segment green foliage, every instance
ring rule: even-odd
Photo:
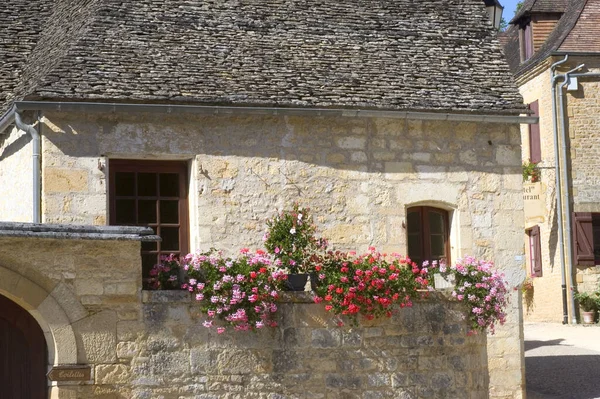
[[[283,271],[276,269],[272,269],[270,258],[262,250],[252,254],[245,248],[238,258],[224,258],[220,253],[213,249],[207,252],[187,255],[184,261],[184,268],[187,272],[188,281],[181,287],[195,294],[195,298],[200,304],[200,309],[208,317],[202,324],[207,328],[216,328],[217,333],[222,333],[226,331],[228,325],[239,331],[252,331],[266,327],[278,326],[273,317],[277,309],[275,302],[278,297],[278,291],[286,277]]]
[[[313,222],[309,208],[302,208],[296,202],[290,210],[284,211],[266,222],[268,229],[264,237],[264,245],[268,252],[274,256],[274,258],[280,262],[280,266],[286,268],[292,273],[306,273],[311,272],[313,266],[310,260],[311,256],[316,250],[326,248],[326,241],[315,237],[316,228]]]
[[[592,293],[582,292],[575,292],[574,297],[579,303],[580,307],[586,312],[593,312],[597,310],[600,306],[600,291],[596,291]]]
[[[508,27],[508,23],[504,17],[502,17],[500,22],[499,29],[500,32],[504,32]]]
[[[348,317],[352,325],[358,324],[358,314],[369,320],[385,316],[391,317],[394,307],[411,307],[413,298],[426,295],[428,291],[420,292],[417,291],[430,288],[427,268],[419,268],[408,259],[395,255],[389,256],[377,252],[371,247],[369,252],[358,257],[354,253],[328,252],[315,267],[318,279],[314,300],[317,303],[323,302],[327,311]],[[343,324],[340,320],[339,325]]]
[[[534,163],[529,161],[523,163],[522,167],[522,171],[523,181],[531,181],[532,183],[541,181],[541,171],[539,167],[538,168],[538,163]]]
[[[161,262],[153,267],[150,271],[150,277],[147,283],[149,289],[156,290],[164,290],[179,289],[180,287],[179,277],[181,269],[180,263],[178,257],[172,253],[171,255],[161,258]]]
[[[494,335],[496,324],[504,324],[506,320],[505,310],[508,303],[508,292],[507,283],[504,279],[503,275],[494,270],[493,263],[476,259],[468,256],[458,260],[456,264],[448,267],[444,263],[440,264],[440,273],[444,276],[453,276],[455,281],[455,288],[452,294],[458,301],[465,302],[471,310],[468,317],[471,324],[470,335],[487,329]]]
[[[520,10],[523,5],[523,1],[521,1],[516,4],[515,13],[513,14],[517,15],[515,14]]]

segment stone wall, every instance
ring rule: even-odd
[[[29,222],[33,221],[33,217],[32,206],[33,202],[32,163],[32,152],[31,137],[26,133],[15,128],[0,133],[0,221]]]
[[[568,92],[566,99],[567,113],[569,118],[568,129],[569,133],[570,147],[573,205],[573,212],[593,212],[600,213],[600,155],[597,150],[600,145],[600,78],[594,78],[580,78],[577,91]],[[589,267],[577,266],[576,271],[576,282],[579,290],[590,292],[600,288],[600,265]],[[584,57],[574,61],[586,65],[585,72],[600,73],[600,60],[596,57]]]
[[[454,260],[466,254],[494,260],[514,286],[523,280],[523,214],[519,127],[513,124],[349,117],[218,115],[84,114],[46,113],[43,120],[43,218],[45,222],[105,224],[107,219],[107,161],[114,158],[137,159],[175,159],[188,161],[190,169],[190,224],[192,249],[215,247],[234,253],[241,247],[261,247],[265,219],[295,201],[312,208],[319,228],[336,248],[363,250],[372,245],[383,251],[406,253],[406,233],[403,226],[407,207],[414,205],[431,205],[449,210],[451,217],[451,256]],[[509,321],[490,342],[491,395],[501,398],[519,398],[522,390],[522,355],[519,299],[515,297],[509,313]]]
[[[542,181],[546,194],[546,217],[542,219],[525,217],[526,228],[535,225],[539,225],[542,242],[543,277],[534,279],[534,287],[533,300],[525,310],[525,321],[562,321],[561,266],[557,227],[555,178],[554,167],[555,163],[550,76],[550,70],[548,69],[520,84],[520,90],[526,104],[538,100],[540,111],[540,130],[542,141]],[[569,186],[571,198],[571,212],[600,212],[600,158],[597,149],[600,144],[600,113],[596,111],[600,105],[600,80],[596,78],[580,78],[577,90],[564,92],[565,110],[567,119],[569,158],[567,163],[571,182]],[[600,267],[582,267],[575,265],[573,272],[577,289],[587,291],[596,290],[600,284]],[[558,71],[566,71],[584,63],[586,72],[600,72],[600,61],[592,57],[573,57]],[[528,159],[528,127],[523,125],[521,130],[523,142],[523,160]],[[567,288],[571,290],[569,272],[567,271]]]
[[[570,160],[572,181],[573,211],[578,212],[600,212],[600,156],[597,149],[600,144],[600,78],[579,78],[578,91],[568,91],[565,100],[568,119],[568,130],[570,143]],[[591,57],[583,57],[572,61],[585,64],[585,72],[600,73],[600,59]]]
[[[308,293],[290,294],[280,305],[279,328],[252,333],[234,333],[219,335],[202,327],[203,317],[188,293],[180,291],[164,292],[141,291],[139,243],[130,241],[105,241],[1,237],[0,242],[0,292],[31,312],[43,328],[47,338],[51,364],[78,364],[90,366],[92,371],[90,381],[54,383],[51,397],[60,399],[181,398],[341,398],[487,398],[489,384],[485,335],[466,337],[465,307],[438,294],[418,302],[411,308],[399,310],[391,319],[367,322],[355,328],[340,328],[321,305],[312,304]],[[19,256],[26,252],[32,256]]]
[[[525,321],[540,321],[557,322],[562,321],[562,285],[560,250],[558,246],[558,225],[556,209],[555,158],[552,117],[552,102],[549,69],[520,86],[520,91],[526,104],[538,101],[540,118],[539,124],[540,128],[542,161],[539,165],[541,169],[541,179],[542,191],[545,197],[545,209],[540,213],[544,216],[525,214],[525,229],[538,225],[540,229],[542,270],[543,275],[532,279],[534,287],[533,294],[525,301],[524,316]],[[521,125],[521,133],[523,146],[522,157],[522,162],[529,161],[529,125]],[[523,232],[526,251],[526,269],[529,277],[532,273],[529,254],[528,237]]]

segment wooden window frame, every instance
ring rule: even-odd
[[[541,242],[540,227],[536,225],[527,230],[529,249],[529,253],[530,273],[532,277],[543,277],[542,265]]]
[[[529,141],[529,161],[536,164],[542,161],[541,146],[541,138],[539,122],[535,124],[528,124],[529,134],[528,133]],[[528,104],[528,108],[532,111],[531,116],[534,117],[539,117],[539,104],[538,100],[537,100]]]
[[[160,241],[156,245],[156,249],[144,250],[142,245],[141,256],[156,254],[158,262],[161,256],[173,253],[182,256],[186,255],[189,251],[188,170],[187,161],[163,161],[112,159],[109,162],[109,221],[110,225],[148,226],[153,228],[160,235],[160,227],[179,227],[179,247],[178,251],[170,250],[162,250]],[[115,175],[120,172],[147,173],[174,173],[179,175],[178,217],[178,223],[160,223],[160,209],[158,202],[162,197],[172,200],[177,197],[163,197],[159,195],[145,197],[138,194],[137,189],[134,190],[135,196],[117,196]],[[157,203],[157,217],[156,223],[117,223],[116,216],[116,199],[135,199],[135,211],[137,215],[139,198],[156,199]],[[149,265],[143,265],[143,276],[147,277]]]
[[[521,63],[526,61],[533,56],[534,52],[533,27],[530,19],[526,21],[526,22],[520,25],[519,34],[520,51]]]
[[[445,243],[445,257],[441,258],[438,260],[444,259],[447,265],[451,263],[450,231],[449,216],[450,212],[444,209],[430,206],[413,206],[406,209],[407,221],[408,219],[408,214],[414,212],[419,213],[419,217],[421,229],[420,233],[421,237],[421,247],[422,261],[426,260],[430,261],[438,259],[432,259],[431,252],[431,235],[429,225],[429,213],[434,212],[443,215],[443,223]],[[409,229],[408,222],[406,226],[407,240],[408,240]],[[407,253],[410,258],[410,256],[408,249],[408,241],[407,244]]]

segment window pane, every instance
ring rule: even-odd
[[[144,224],[149,223],[156,223],[157,219],[156,200],[138,200],[138,223]]]
[[[419,233],[421,231],[421,227],[420,212],[410,212],[410,210],[407,216],[407,230],[409,234]]]
[[[135,204],[135,200],[131,199],[117,199],[115,208],[115,219],[117,224],[136,224]]]
[[[443,235],[432,235],[430,238],[430,248],[431,252],[432,260],[438,260],[443,257],[445,257],[445,241]]]
[[[410,259],[418,264],[420,264],[422,260],[422,243],[421,236],[417,234],[412,234],[408,236],[408,255]]]
[[[146,278],[150,277],[150,270],[157,264],[158,260],[158,254],[154,253],[155,254],[142,254],[142,278]]]
[[[430,211],[429,213],[428,211],[430,233],[433,234],[443,234],[444,232],[444,219],[442,214],[435,212]]]
[[[179,227],[161,227],[160,231],[160,235],[162,239],[161,246],[161,251],[179,251]]]
[[[179,175],[171,173],[160,173],[160,195],[164,197],[166,196],[173,197],[179,196]]]
[[[115,190],[117,196],[131,196],[135,195],[135,174],[132,172],[115,172]]]
[[[156,251],[157,249],[157,243],[155,242],[142,242],[141,247],[142,251]]]
[[[157,189],[156,174],[152,173],[138,173],[138,196],[157,196]]]
[[[175,223],[175,224],[179,223],[179,200],[160,200],[160,222],[163,223]]]

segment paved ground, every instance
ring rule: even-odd
[[[525,323],[525,344],[527,399],[595,399],[600,398],[600,326],[565,325],[552,323]]]

